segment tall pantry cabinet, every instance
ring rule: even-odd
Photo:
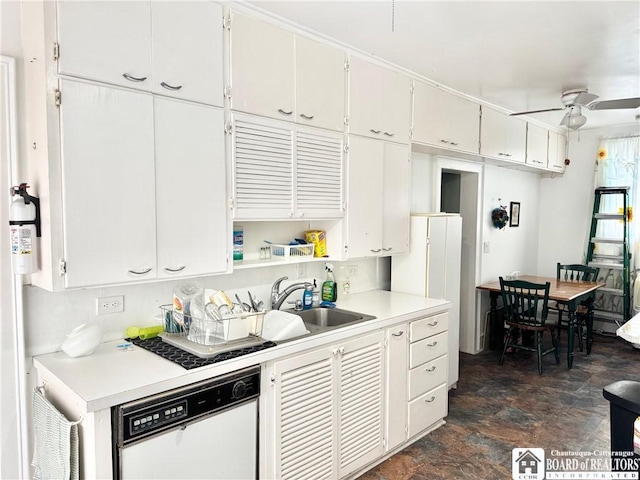
[[[409,255],[400,255],[392,257],[391,278],[391,291],[449,300],[452,304],[449,312],[448,341],[448,389],[455,385],[458,379],[459,362],[460,288],[461,252],[462,238],[462,217],[457,214],[422,214],[411,216],[410,251]]]

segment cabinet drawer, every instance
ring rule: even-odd
[[[446,312],[441,314],[415,321],[410,324],[410,342],[415,342],[436,334],[440,333],[448,329],[448,312]]]
[[[434,388],[438,385],[447,381],[447,377],[448,355],[443,355],[433,360],[418,366],[410,370],[409,375],[409,384],[410,400]]]
[[[409,368],[414,368],[447,353],[448,332],[444,332],[411,344],[410,347],[410,364]]]
[[[446,382],[436,388],[417,398],[409,403],[409,437],[412,437],[447,415],[448,409],[448,396]]]

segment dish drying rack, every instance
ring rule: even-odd
[[[219,319],[215,319],[205,314],[202,318],[189,315],[182,315],[182,321],[178,322],[174,314],[172,304],[160,306],[163,319],[164,331],[159,335],[163,341],[203,358],[216,355],[221,352],[263,343],[265,342],[261,337],[265,312],[245,312],[238,314],[232,314]]]

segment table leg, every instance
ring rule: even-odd
[[[586,352],[588,356],[591,352],[593,340],[593,331],[594,313],[593,306],[594,300],[594,296],[590,296],[587,300],[588,312],[586,320],[587,322],[587,329]]]
[[[496,334],[498,330],[497,321],[497,299],[499,295],[497,292],[490,291],[490,332],[491,336],[490,341],[490,350],[497,350],[497,336]],[[484,333],[487,335],[487,332]]]
[[[567,363],[568,369],[572,368],[573,359],[574,355],[575,331],[576,327],[576,304],[574,300],[568,304],[568,328],[567,351]]]

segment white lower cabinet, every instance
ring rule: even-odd
[[[441,425],[447,413],[447,312],[401,323],[380,330],[265,364],[263,368],[263,386],[261,391],[260,478],[328,479],[343,478],[361,472]]]
[[[387,414],[386,425],[387,451],[392,450],[407,440],[407,406],[408,398],[407,393],[408,369],[407,365],[408,353],[408,324],[404,323],[387,329],[387,363],[386,367],[387,383],[386,410]]]
[[[383,399],[384,334],[380,331],[360,338],[332,346],[322,348],[273,363],[267,366],[271,381],[273,403],[270,412],[274,415],[273,432],[265,446],[272,454],[272,471],[264,472],[266,477],[283,479],[296,478],[341,478],[372,462],[383,454]]]

